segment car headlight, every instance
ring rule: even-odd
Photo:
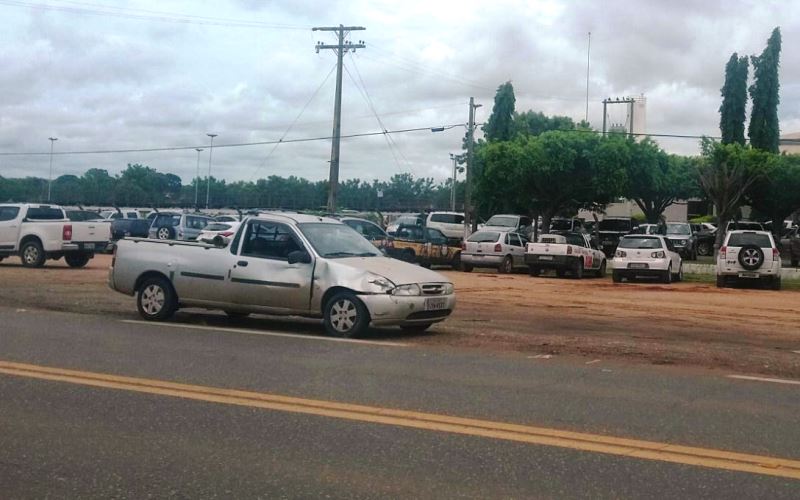
[[[381,276],[376,275],[367,281],[381,289],[381,292],[387,292],[392,289],[394,285],[387,279]]]
[[[665,252],[661,251],[657,251],[659,252],[652,252],[651,254],[651,258],[657,258],[659,259],[664,258],[666,257]]]
[[[445,283],[444,286],[444,294],[449,295],[454,293],[454,285],[451,283]]]
[[[615,253],[615,256],[619,258],[624,258],[627,256],[626,252],[621,250],[617,250]]]
[[[421,295],[421,290],[418,284],[408,284],[396,287],[391,293],[398,296],[417,296]]]

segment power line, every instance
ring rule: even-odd
[[[186,24],[246,28],[294,30],[307,30],[311,27],[295,25],[268,23],[258,21],[220,18],[172,13],[159,11],[102,5],[83,2],[73,2],[62,0],[63,5],[59,5],[36,3],[17,0],[0,0],[0,5],[25,8],[37,10],[63,12],[73,14],[113,17],[126,19]],[[74,6],[68,4],[83,6],[99,7],[99,9]]]
[[[313,93],[292,122],[285,131],[279,140],[268,153],[262,162],[254,171],[251,177],[251,180],[255,177],[260,170],[265,166],[267,161],[275,151],[279,145],[280,145],[313,100],[328,80],[336,67],[335,63],[322,82]]]

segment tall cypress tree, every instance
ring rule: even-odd
[[[515,110],[515,98],[513,86],[509,80],[498,87],[494,100],[494,104],[492,113],[483,129],[487,141],[507,141],[511,139],[513,135],[513,117]]]
[[[745,145],[744,124],[746,116],[748,61],[746,56],[739,57],[734,51],[726,65],[725,72],[725,83],[721,90],[722,98],[722,103],[719,109],[720,115],[720,127],[723,144],[736,143]]]
[[[781,46],[781,37],[780,28],[776,26],[767,42],[767,45],[761,55],[751,57],[753,65],[755,82],[748,90],[753,103],[748,133],[752,147],[775,153],[779,153],[779,124],[777,110],[779,102],[779,82],[778,75]]]

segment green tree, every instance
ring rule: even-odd
[[[753,209],[770,218],[773,222],[772,229],[778,242],[780,239],[782,224],[792,213],[800,208],[800,155],[778,155],[770,154],[766,160],[763,174],[749,188],[746,199]]]
[[[519,134],[537,136],[547,131],[560,130],[570,130],[578,128],[571,117],[563,116],[556,116],[548,117],[543,113],[530,110],[520,113],[515,113],[513,120],[514,131],[515,135]],[[588,123],[581,123],[581,128],[588,127]]]
[[[745,201],[745,197],[752,185],[763,177],[768,154],[751,148],[744,147],[737,143],[724,145],[705,138],[702,143],[703,154],[696,163],[697,173],[700,185],[710,200],[714,203],[718,219],[718,225],[720,229],[717,233],[715,247],[719,248],[725,233],[724,229],[729,221],[733,219]]]
[[[644,214],[649,223],[657,223],[664,210],[677,199],[687,199],[697,193],[697,182],[692,173],[691,164],[686,158],[668,154],[649,138],[639,142],[627,140],[631,153],[629,161],[625,163],[626,167],[628,184],[625,196],[635,201]]]
[[[722,102],[719,109],[720,115],[720,127],[723,144],[736,143],[745,145],[744,124],[746,117],[748,62],[747,56],[739,57],[735,51],[726,65],[725,72],[725,81],[721,90]]]
[[[54,203],[65,205],[81,204],[83,196],[81,181],[77,176],[68,174],[60,176],[53,181],[51,198]]]
[[[748,89],[752,100],[752,109],[748,132],[752,147],[775,153],[779,153],[779,124],[777,108],[779,103],[779,62],[781,47],[781,35],[779,27],[776,27],[767,41],[767,45],[761,55],[751,57],[754,70],[754,84]]]
[[[486,141],[490,142],[495,141],[509,141],[514,135],[513,118],[515,111],[515,98],[513,86],[509,80],[498,87],[495,95],[492,113],[483,128]]]
[[[116,179],[108,174],[107,170],[95,168],[91,168],[84,173],[80,179],[82,194],[82,203],[92,206],[109,205],[114,204],[114,198]]]

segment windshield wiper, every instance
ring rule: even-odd
[[[327,257],[364,257],[377,256],[377,254],[370,252],[363,252],[359,253],[351,252],[339,251],[341,252],[333,252],[327,253],[322,256]]]

